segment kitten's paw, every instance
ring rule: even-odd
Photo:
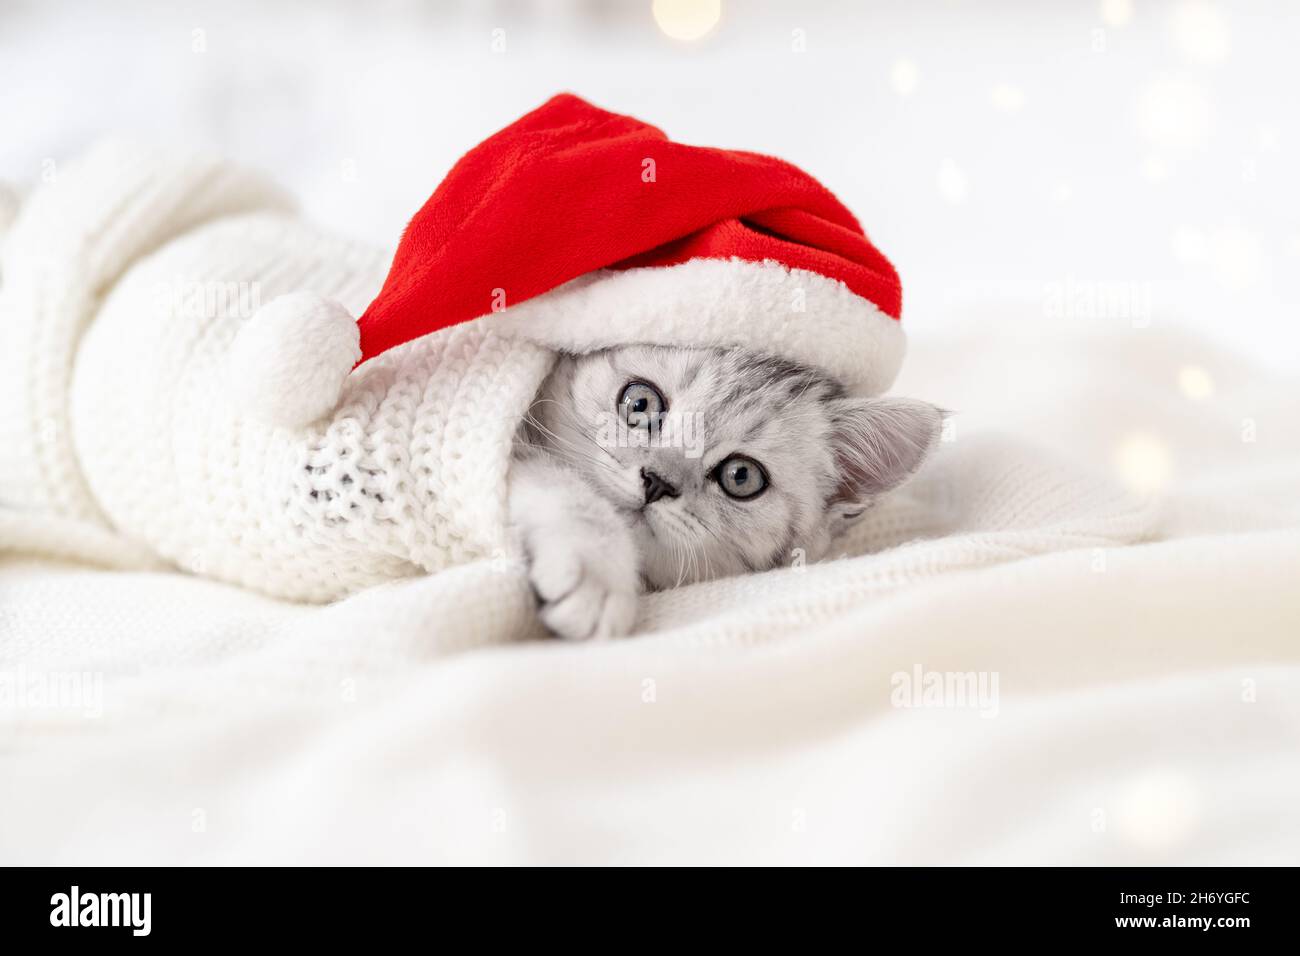
[[[530,566],[530,580],[539,600],[539,616],[544,625],[557,636],[569,640],[605,639],[624,636],[631,631],[635,618],[637,598],[637,581],[619,561],[610,561],[609,556],[596,553],[583,554],[569,547],[553,546],[534,554]]]

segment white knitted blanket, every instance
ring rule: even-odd
[[[117,142],[102,143],[25,203],[4,244],[0,334],[7,373],[0,385],[0,500],[49,520],[73,519],[119,533],[147,558],[290,600],[328,601],[384,581],[427,573],[506,552],[505,499],[512,437],[553,359],[548,349],[471,324],[397,348],[351,375],[334,413],[302,429],[274,428],[240,413],[234,399],[232,343],[260,306],[286,293],[308,292],[335,299],[358,314],[379,288],[389,259],[382,251],[327,236],[290,214],[283,199],[259,177],[220,161]]]
[[[0,510],[0,671],[25,676],[29,694],[0,708],[0,858],[13,863],[846,861],[882,863],[1294,863],[1300,856],[1300,429],[1300,389],[1160,327],[1095,334],[1045,328],[1038,309],[1001,304],[963,342],[915,344],[900,389],[958,410],[957,429],[919,478],[871,517],[839,561],[678,589],[644,599],[635,639],[580,647],[538,640],[522,569],[507,560],[487,560],[367,590],[327,608],[290,604],[189,575],[131,570],[140,557],[108,532],[70,518],[56,523]],[[982,673],[987,694],[973,701],[900,693],[925,674]],[[54,694],[55,678],[85,674],[83,694]]]

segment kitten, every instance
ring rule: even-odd
[[[823,557],[832,539],[881,495],[915,472],[938,437],[943,413],[925,402],[894,398],[854,399],[822,373],[782,360],[737,350],[632,346],[561,358],[540,391],[518,439],[511,471],[510,520],[525,554],[542,621],[554,634],[571,639],[620,636],[632,629],[638,592],[742,573],[767,570],[789,562],[797,548],[811,561]]]

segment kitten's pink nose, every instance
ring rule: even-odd
[[[650,504],[662,497],[674,498],[679,496],[679,491],[660,475],[653,471],[641,468],[641,475],[645,492],[645,505]]]

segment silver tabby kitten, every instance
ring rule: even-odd
[[[877,498],[915,472],[939,435],[942,413],[932,405],[902,398],[846,398],[838,385],[821,373],[786,361],[737,350],[633,346],[562,358],[542,388],[518,439],[511,475],[510,518],[527,559],[543,622],[554,634],[571,639],[620,636],[632,629],[638,592],[781,566],[800,548],[810,561],[823,557],[832,539]]]

